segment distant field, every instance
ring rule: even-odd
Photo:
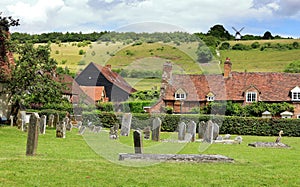
[[[118,42],[114,43],[110,42],[95,42],[85,47],[77,47],[76,43],[51,44],[51,56],[58,61],[60,67],[67,67],[73,72],[77,72],[85,68],[91,61],[102,65],[111,64],[113,69],[122,69],[142,71],[162,71],[163,64],[167,61],[173,62],[173,68],[175,73],[187,73],[191,74],[212,73],[223,73],[223,64],[219,64],[217,60],[208,64],[200,64],[196,62],[197,57],[195,52],[198,46],[198,42],[190,43],[182,43],[178,46],[173,43],[143,43],[139,45],[126,44]],[[227,57],[231,58],[233,71],[244,72],[282,72],[289,63],[300,59],[300,50],[283,50],[283,51],[267,49],[263,51],[258,49],[249,51],[223,50],[220,51],[220,58],[222,63]],[[284,39],[280,40],[230,41],[231,47],[237,43],[241,43],[246,45],[250,45],[254,42],[259,42],[260,44],[269,43],[291,44],[296,41],[300,43],[300,39]],[[139,89],[150,89],[159,82],[158,79],[145,79],[137,83],[130,80],[133,78],[127,78],[128,81]],[[79,50],[83,50],[85,54],[79,56]]]

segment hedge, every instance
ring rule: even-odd
[[[131,127],[133,129],[142,129],[147,126],[152,126],[152,122],[155,117],[159,117],[162,121],[161,131],[175,132],[180,121],[186,122],[193,121],[198,124],[202,121],[206,121],[211,120],[220,125],[220,134],[233,134],[246,135],[269,136],[276,136],[280,130],[283,130],[285,136],[293,136],[300,137],[300,119],[292,119],[272,118],[272,119],[249,117],[233,117],[229,116],[209,115],[187,114],[189,115],[167,114],[158,114],[154,115],[144,114],[131,114],[133,115]],[[122,113],[94,113],[91,112],[87,113],[83,113],[83,118],[85,122],[88,120],[92,121],[96,125],[101,125],[104,127],[108,128],[116,124],[121,125]]]

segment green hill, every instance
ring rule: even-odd
[[[286,66],[293,61],[300,59],[300,49],[272,48],[267,48],[263,50],[260,48],[253,49],[249,46],[255,42],[258,42],[260,46],[275,46],[292,45],[293,42],[300,42],[300,40],[290,39],[280,39],[282,40],[232,41],[228,41],[231,47],[238,43],[249,47],[247,50],[219,50],[220,56],[215,58],[214,61],[206,64],[198,64],[196,52],[198,46],[197,42],[180,43],[180,45],[172,43],[161,43],[163,42],[149,43],[145,42],[127,44],[119,42],[93,42],[87,46],[83,46],[78,47],[77,43],[65,43],[57,44],[53,43],[51,46],[51,56],[59,62],[59,66],[63,67],[67,67],[73,72],[77,72],[85,68],[91,61],[102,65],[110,64],[114,70],[119,72],[126,71],[136,71],[140,72],[159,71],[161,73],[164,61],[171,61],[174,65],[175,72],[180,73],[196,74],[205,73],[222,73],[223,69],[223,65],[218,61],[224,62],[227,57],[231,58],[233,65],[231,70],[242,72],[246,71],[251,72],[283,72]],[[154,87],[159,87],[160,83],[160,76],[152,77],[131,77],[129,76],[124,78],[139,90],[150,89]]]

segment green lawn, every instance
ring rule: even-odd
[[[227,145],[213,144],[203,151],[199,151],[202,145],[201,143],[187,143],[179,153],[200,154],[219,154],[234,158],[236,163],[165,163],[155,164],[143,167],[125,166],[119,161],[108,161],[105,157],[104,152],[111,149],[113,160],[117,160],[118,149],[112,145],[118,142],[108,139],[108,135],[103,132],[97,135],[83,136],[78,135],[76,128],[71,132],[67,132],[66,139],[61,139],[55,138],[55,131],[48,128],[45,135],[39,135],[38,147],[36,156],[30,157],[25,156],[27,134],[11,127],[0,127],[0,186],[300,186],[300,164],[299,160],[300,150],[300,138],[287,137],[283,137],[282,141],[293,148],[287,149],[259,148],[248,147],[247,144],[256,141],[274,141],[275,137],[265,137],[243,136],[243,144]],[[119,142],[127,146],[126,151],[133,153],[132,142],[132,136],[120,138]],[[145,148],[159,146],[164,144],[150,141],[144,141]],[[168,133],[164,133],[161,138],[166,138],[171,135]],[[110,145],[110,147],[105,147],[105,145]],[[97,150],[97,146],[101,148]]]

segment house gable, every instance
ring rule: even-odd
[[[136,90],[129,85],[123,78],[116,73],[111,71],[110,67],[104,67],[94,63],[90,63],[76,78],[75,81],[81,86],[103,86],[105,89],[106,94],[110,101],[123,101],[127,100],[130,94]]]

